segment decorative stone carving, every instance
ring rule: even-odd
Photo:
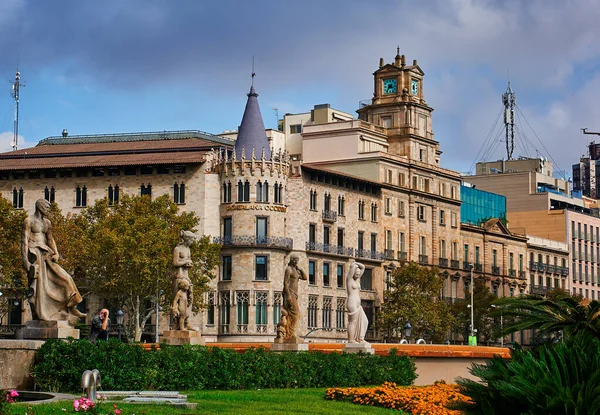
[[[308,280],[306,272],[298,267],[299,255],[293,254],[285,270],[283,288],[283,304],[280,323],[277,326],[277,336],[275,340],[276,343],[303,343],[302,339],[298,338],[296,334],[297,325],[300,315],[300,311],[298,301],[298,280]]]
[[[76,306],[83,300],[72,278],[58,263],[60,256],[52,232],[52,224],[46,216],[51,204],[43,198],[36,201],[34,214],[25,219],[24,224],[21,244],[23,265],[27,272],[30,285],[29,301],[34,321],[53,322],[68,322],[68,326],[74,326],[84,314],[78,311]],[[30,335],[39,337],[26,337],[30,338],[46,338],[45,334],[41,333],[41,325],[37,331],[39,324],[31,323],[37,325]],[[50,337],[54,337],[60,334],[55,330],[51,330],[46,334]],[[64,324],[60,324],[53,328],[66,328]]]

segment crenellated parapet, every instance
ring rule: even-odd
[[[242,147],[241,157],[237,159],[235,151],[216,151],[212,158],[211,167],[212,172],[217,173],[223,178],[232,178],[248,176],[277,178],[284,181],[290,173],[290,158],[288,153],[280,150],[277,152],[271,151],[272,156],[268,160],[263,149],[259,159],[257,159],[254,148],[251,151],[250,157],[246,157],[246,149]]]

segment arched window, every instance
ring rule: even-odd
[[[13,190],[13,207],[18,209],[22,209],[23,207],[23,190],[21,187],[18,191],[15,187]]]
[[[111,184],[108,187],[108,193],[107,197],[108,201],[108,205],[111,206],[114,204],[114,190]]]
[[[232,199],[232,189],[231,182],[228,182],[227,185],[227,197],[228,203],[230,203]]]
[[[250,185],[249,181],[246,180],[244,184],[244,200],[245,202],[249,202],[250,200]]]
[[[279,194],[279,189],[278,184],[279,183],[275,182],[274,187],[274,203],[280,203]]]
[[[48,187],[46,186],[44,190],[44,196],[45,200],[50,201],[50,191]]]
[[[50,203],[54,203],[55,201],[55,188],[52,186],[50,189],[50,200],[49,198]]]
[[[118,185],[115,185],[114,190],[114,202],[116,205],[119,201],[119,192],[120,190]]]
[[[147,195],[151,197],[152,193],[152,188],[151,184],[149,184],[146,186],[145,187],[142,183],[141,188],[141,195]]]
[[[179,185],[176,183],[174,183],[173,188],[173,199],[174,203],[178,204],[180,203],[179,198]]]
[[[260,180],[256,183],[256,201],[258,202],[262,202],[263,200],[263,186]]]
[[[80,207],[81,206],[81,202],[82,194],[80,186],[77,186],[76,189],[76,201],[75,205],[76,207]]]
[[[242,182],[240,181],[238,181],[238,186],[237,184],[238,190],[238,202],[240,202],[244,201],[244,187]]]
[[[267,181],[266,180],[263,186],[263,202],[269,202],[269,185]]]
[[[179,203],[181,204],[185,204],[185,184],[182,182],[179,187]]]
[[[225,183],[223,183],[223,203],[228,203],[227,196],[227,184]]]
[[[279,203],[284,203],[283,188],[283,184],[280,184],[279,187]]]

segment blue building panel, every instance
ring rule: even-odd
[[[462,201],[460,214],[461,218],[461,222],[479,226],[481,223],[493,218],[501,218],[505,224],[506,216],[506,196],[484,191],[473,187],[461,185],[461,201]]]

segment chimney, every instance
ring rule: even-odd
[[[404,67],[406,64],[406,60],[405,55],[402,55],[401,58],[401,67]]]
[[[62,133],[62,137],[66,137],[68,136],[68,132],[67,129],[63,129]]]
[[[380,68],[384,66],[384,58],[380,58],[379,66]]]
[[[418,64],[417,65],[417,61],[415,58],[413,61],[413,66],[417,66]]]

